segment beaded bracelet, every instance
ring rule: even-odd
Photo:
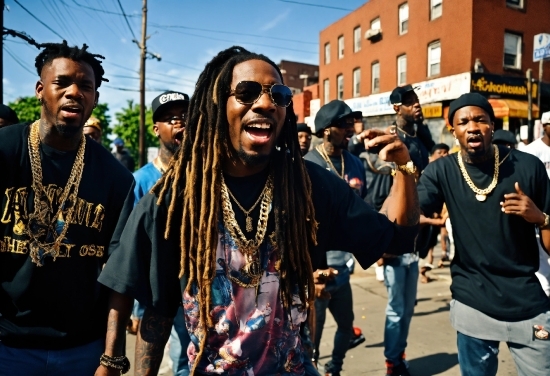
[[[130,369],[130,363],[127,357],[125,356],[112,357],[105,354],[102,354],[100,358],[100,364],[106,367],[118,370],[123,374],[126,374]]]

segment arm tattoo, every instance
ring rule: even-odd
[[[174,318],[169,318],[158,315],[151,308],[146,308],[139,329],[136,343],[135,360],[135,376],[157,375],[162,359],[165,345],[169,337]]]

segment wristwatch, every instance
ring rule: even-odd
[[[543,212],[544,218],[544,222],[543,224],[538,226],[540,229],[544,229],[548,227],[550,224],[550,216],[547,214]]]
[[[392,175],[395,176],[395,174],[397,171],[398,170],[403,172],[408,175],[414,175],[416,172],[416,167],[413,162],[412,159],[405,164],[403,165],[396,165],[396,170],[394,170],[392,171]]]

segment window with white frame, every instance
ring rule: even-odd
[[[361,50],[361,27],[356,27],[354,30],[354,52],[357,52]]]
[[[344,56],[344,36],[340,36],[338,39],[338,59],[342,59]]]
[[[353,97],[359,97],[360,95],[361,74],[361,72],[360,67],[353,70]]]
[[[506,32],[504,36],[504,67],[514,68],[517,69],[521,69],[521,53],[522,37],[519,35]]]
[[[398,57],[397,58],[397,84],[398,86],[406,84],[407,80],[406,76],[407,70],[407,59],[406,55],[402,55]]]
[[[337,99],[339,100],[343,100],[344,92],[344,79],[343,75],[338,75],[337,78]]]
[[[331,51],[330,47],[330,43],[326,43],[324,46],[324,53],[325,65],[329,64],[330,62],[330,51]]]
[[[404,34],[408,32],[409,9],[408,3],[405,3],[401,5],[400,4],[398,13],[399,17],[399,35]]]
[[[442,4],[443,0],[430,0],[430,19],[433,20],[442,16]]]
[[[330,99],[330,86],[329,79],[325,79],[323,83],[324,105],[325,104],[329,103]]]
[[[371,29],[381,29],[381,24],[380,19],[379,17],[371,21],[370,26]]]
[[[522,9],[523,9],[524,5],[524,1],[522,0],[506,0],[506,4],[511,7]]]
[[[428,77],[440,75],[441,48],[441,45],[439,41],[431,43],[428,47]]]
[[[380,90],[380,66],[379,62],[376,62],[372,64],[371,69],[371,75],[372,79],[371,88],[372,93],[378,93]]]

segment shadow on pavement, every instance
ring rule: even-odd
[[[371,344],[369,344],[363,347],[368,348],[382,347],[384,346],[384,342],[382,340],[382,342]]]
[[[458,355],[455,353],[451,354],[447,353],[438,353],[419,358],[409,360],[410,370],[412,375],[419,376],[430,376],[440,374],[450,369],[458,364]]]
[[[445,305],[445,306],[437,308],[437,309],[431,311],[423,312],[415,312],[414,315],[416,317],[425,316],[433,314],[442,312],[446,312],[450,310],[450,306],[449,305]]]

